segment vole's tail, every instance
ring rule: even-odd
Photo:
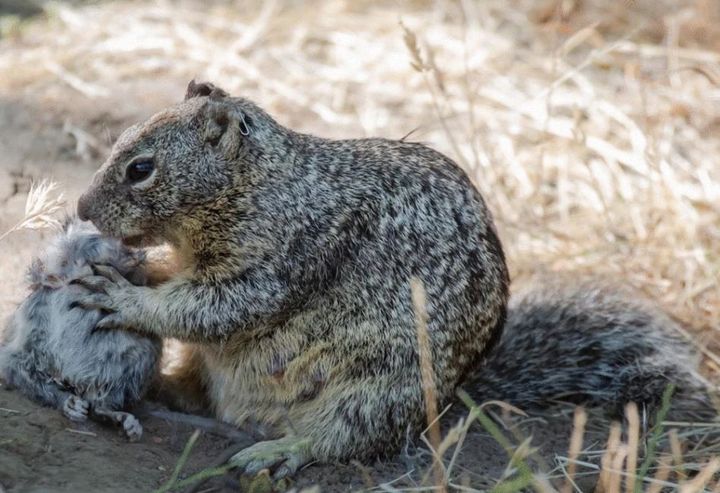
[[[522,409],[546,407],[558,400],[603,407],[620,416],[627,402],[634,402],[646,410],[655,410],[668,383],[676,385],[670,414],[676,419],[692,417],[711,419],[718,416],[710,395],[710,386],[697,372],[698,359],[689,345],[680,335],[679,325],[657,307],[632,290],[612,286],[596,281],[535,281],[525,290],[511,297],[505,329],[498,343],[474,377],[465,387],[478,402],[494,399],[506,401]]]

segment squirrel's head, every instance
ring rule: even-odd
[[[248,100],[230,97],[226,92],[211,84],[190,81],[184,101],[151,117],[148,121],[131,127],[124,131],[114,145],[108,158],[96,174],[91,185],[78,201],[78,215],[83,220],[91,220],[102,233],[122,239],[131,244],[154,244],[166,241],[174,241],[183,224],[197,220],[248,190],[288,157],[290,132],[279,125],[264,111]]]

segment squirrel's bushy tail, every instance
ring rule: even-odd
[[[627,402],[634,402],[648,410],[656,408],[667,385],[671,383],[675,385],[671,415],[676,419],[694,416],[712,420],[717,414],[709,394],[709,385],[697,372],[698,359],[689,345],[680,335],[678,324],[657,307],[632,290],[609,285],[603,282],[583,280],[549,281],[545,279],[531,283],[529,287],[511,297],[506,325],[497,346],[489,352],[486,361],[465,388],[479,402],[495,399],[506,401],[522,409],[545,407],[558,401],[563,401],[604,407],[616,415],[621,415]]]

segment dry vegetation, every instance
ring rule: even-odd
[[[649,293],[687,324],[689,336],[705,354],[703,371],[715,379],[720,375],[718,332],[720,325],[720,43],[720,4],[714,0],[677,2],[560,0],[547,2],[490,0],[383,2],[336,0],[315,3],[269,1],[255,6],[229,2],[116,2],[87,5],[45,4],[45,20],[4,22],[0,49],[0,98],[28,98],[40,105],[61,107],[68,92],[97,105],[114,105],[121,96],[132,95],[134,104],[154,109],[178,98],[189,77],[214,80],[233,93],[252,97],[289,126],[330,136],[383,136],[424,141],[452,156],[466,169],[493,209],[515,279],[543,270],[590,272],[626,280]],[[662,457],[650,474],[683,491],[700,491],[720,466],[715,460],[692,481],[681,474],[675,446],[675,464]],[[603,464],[608,470],[636,472],[638,439],[623,442],[613,427]],[[86,130],[76,116],[66,129],[75,136],[80,154],[106,148],[105,136]],[[582,417],[576,417],[576,430],[567,465],[570,472],[581,447]],[[622,473],[602,476],[607,491],[620,491]],[[535,489],[550,488],[549,484],[534,478]],[[511,457],[516,465],[523,453]]]

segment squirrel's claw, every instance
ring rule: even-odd
[[[109,329],[122,329],[126,330],[137,326],[137,318],[133,318],[136,294],[133,290],[139,289],[128,281],[112,267],[96,264],[93,268],[97,275],[83,277],[73,282],[86,288],[92,292],[78,296],[70,305],[70,309],[78,307],[88,310],[99,310],[103,312],[103,316],[96,325],[93,331]],[[136,323],[130,323],[133,319]]]
[[[102,293],[95,293],[79,297],[69,306],[72,308],[79,307],[88,310],[102,310],[111,312],[115,310],[111,305],[110,297],[106,294]]]
[[[71,284],[81,285],[92,292],[99,293],[107,293],[114,287],[127,287],[133,285],[113,267],[105,265],[96,264],[92,266],[94,275],[87,276],[71,281]]]
[[[96,264],[92,266],[92,267],[95,274],[104,278],[122,287],[132,285],[129,281],[113,267],[109,265]]]
[[[96,325],[94,330],[105,330],[122,329],[126,329],[129,327],[125,322],[123,317],[118,313],[111,313],[102,318]]]
[[[113,284],[113,282],[104,276],[96,275],[91,276],[86,276],[72,281],[71,284],[79,285],[85,288],[94,293],[107,293]]]

